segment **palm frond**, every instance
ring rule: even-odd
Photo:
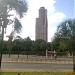
[[[20,33],[22,28],[22,26],[20,22],[17,18],[15,18],[14,25],[14,31],[17,31],[15,32]]]

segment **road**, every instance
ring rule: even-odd
[[[2,70],[15,71],[72,71],[73,66],[71,65],[73,64],[55,64],[41,63],[34,63],[20,62],[15,63],[17,62],[2,62],[2,69],[1,67]]]
[[[73,66],[72,59],[70,58],[60,58],[59,60],[59,58],[55,60],[53,59],[46,60],[45,57],[38,57],[32,56],[34,57],[30,56],[28,59],[26,56],[22,55],[21,54],[19,59],[17,56],[18,55],[11,55],[10,59],[8,55],[3,55],[2,58],[2,63],[1,70],[4,71],[72,71]]]

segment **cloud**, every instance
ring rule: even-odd
[[[29,12],[31,10],[35,11],[40,9],[39,8],[44,6],[48,11],[53,12],[54,12],[55,8],[54,6],[55,2],[55,0],[31,0],[33,1],[29,2]]]
[[[66,17],[62,12],[55,12],[56,10],[54,4],[55,4],[55,0],[29,0],[29,5],[27,15],[21,20],[23,27],[22,35],[20,35],[24,38],[28,36],[32,36],[31,39],[34,40],[35,38],[35,29],[36,19],[38,16],[38,12],[39,8],[44,6],[47,10],[48,12],[48,40],[52,37],[56,29],[57,25],[59,22],[60,21]]]
[[[49,14],[49,12],[52,13],[56,10],[55,9],[54,5],[55,1],[53,0],[32,0],[28,2],[29,4],[27,15],[21,20],[23,26],[22,37],[33,36],[33,39],[35,39],[35,25],[36,19],[38,16],[38,12],[39,8],[44,6],[47,10],[48,12]]]
[[[66,16],[66,15],[60,12],[55,12],[57,13],[54,13],[50,16],[48,16],[48,24],[51,26],[57,26],[57,24],[63,20]]]
[[[24,17],[24,18],[21,19],[22,25],[23,27],[21,37],[24,38],[28,37],[28,36],[33,40],[35,40],[35,32],[36,18],[37,18],[39,13],[38,12],[39,8],[41,7],[45,7],[47,9],[48,21],[48,41],[50,41],[54,34],[56,30],[58,23],[62,21],[66,16],[66,15],[61,12],[56,12],[56,9],[54,5],[56,2],[55,0],[28,0],[28,6],[29,4],[28,11]],[[8,26],[7,30],[7,34],[5,35],[9,35],[12,29],[12,27]],[[13,13],[15,12],[10,12]]]
[[[66,15],[60,12],[58,12],[54,13],[52,14],[54,15],[48,16],[48,41],[51,41],[51,38],[53,38],[54,34],[56,31],[57,27],[62,20],[66,18]]]

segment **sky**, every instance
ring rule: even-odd
[[[23,26],[21,34],[22,39],[23,38],[25,38],[29,36],[32,40],[35,40],[35,28],[36,18],[38,18],[38,11],[40,7],[45,7],[47,10],[48,26],[48,41],[51,41],[52,37],[53,39],[54,34],[56,31],[57,27],[60,23],[61,22],[65,19],[70,18],[74,18],[74,2],[75,0],[27,0],[28,4],[28,10],[26,14],[21,20],[22,26]]]

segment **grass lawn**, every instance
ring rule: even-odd
[[[25,73],[21,72],[20,71],[20,75],[75,75],[75,73],[69,72],[23,72]],[[4,73],[0,73],[0,75],[18,75],[18,73],[16,72],[2,72]]]

